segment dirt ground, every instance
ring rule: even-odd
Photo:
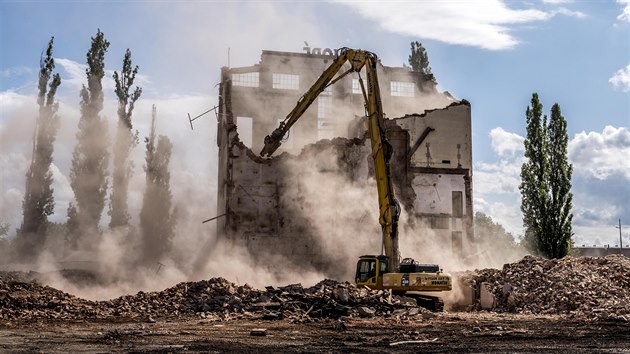
[[[0,352],[7,353],[37,352],[54,353],[109,352],[151,352],[272,353],[285,352],[318,353],[340,352],[347,353],[417,352],[438,353],[492,353],[512,352],[535,353],[545,352],[566,353],[630,353],[630,325],[626,322],[589,322],[565,319],[555,316],[518,315],[481,312],[440,313],[434,317],[415,320],[402,320],[375,318],[365,319],[353,318],[301,324],[294,324],[286,320],[274,321],[252,320],[212,321],[191,318],[170,320],[150,319],[127,322],[97,321],[58,321],[36,322],[0,321]],[[253,329],[266,329],[264,336],[251,335]]]

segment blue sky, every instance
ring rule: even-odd
[[[398,66],[407,60],[410,41],[420,40],[426,48],[440,89],[471,101],[473,113],[473,144],[475,209],[488,213],[516,235],[522,232],[519,209],[518,174],[522,158],[522,138],[525,134],[524,112],[534,91],[539,93],[547,113],[554,102],[558,102],[568,122],[571,160],[574,164],[575,222],[576,244],[615,244],[618,240],[617,219],[630,223],[630,1],[533,0],[529,1],[485,1],[347,2],[256,2],[94,1],[0,1],[0,145],[2,149],[1,218],[19,227],[23,177],[30,155],[31,129],[36,110],[34,99],[39,58],[51,35],[55,36],[54,54],[63,80],[59,93],[63,121],[58,145],[55,154],[56,197],[59,204],[54,216],[62,221],[71,195],[67,181],[72,141],[78,118],[78,91],[85,80],[82,67],[91,38],[99,27],[111,43],[106,59],[107,70],[119,70],[126,47],[132,50],[134,63],[139,65],[144,93],[137,110],[136,127],[146,136],[151,103],[157,104],[162,128],[175,140],[177,162],[185,173],[175,176],[182,185],[199,185],[200,181],[215,181],[216,166],[206,157],[215,153],[213,117],[203,119],[191,134],[184,115],[203,111],[215,103],[220,66],[227,65],[229,47],[231,67],[257,64],[262,49],[302,52],[305,40],[313,47],[354,47],[375,51],[388,66]],[[204,204],[216,190],[215,182],[208,182],[203,194],[191,189],[175,192]],[[115,113],[115,105],[110,91],[108,108]],[[212,216],[214,204],[202,213]],[[141,151],[137,151],[137,166],[141,166]]]

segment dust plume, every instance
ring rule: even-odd
[[[202,112],[218,97],[196,96],[157,100],[158,114],[157,133],[167,135],[172,142],[172,155],[168,164],[173,209],[177,218],[169,248],[159,256],[143,262],[147,249],[140,236],[142,232],[139,218],[146,184],[145,174],[138,167],[145,165],[145,152],[141,145],[131,151],[129,159],[136,168],[129,181],[128,201],[130,220],[128,227],[107,228],[107,216],[100,221],[100,231],[82,235],[78,247],[69,247],[65,241],[68,226],[64,215],[57,212],[60,208],[64,212],[72,198],[57,199],[55,226],[47,236],[45,251],[36,264],[19,265],[22,269],[39,271],[50,285],[88,299],[106,299],[139,291],[159,290],[182,281],[200,280],[220,276],[241,284],[247,283],[257,287],[293,283],[314,284],[326,277],[352,281],[356,262],[360,255],[381,253],[381,238],[375,182],[370,172],[371,156],[370,142],[365,137],[364,109],[361,95],[355,95],[359,108],[332,103],[328,116],[319,118],[331,123],[328,134],[335,139],[320,139],[311,128],[311,135],[293,134],[292,146],[271,161],[262,161],[256,156],[263,139],[251,139],[252,151],[236,138],[230,152],[241,155],[233,169],[256,169],[274,180],[270,183],[244,179],[232,186],[233,213],[204,225],[201,221],[226,212],[217,208],[217,126],[213,119],[200,120],[192,133],[185,119],[185,112]],[[446,272],[476,265],[469,259],[458,259],[452,251],[450,234],[438,233],[417,221],[411,211],[403,210],[400,235],[402,255],[426,263],[438,263]],[[62,127],[55,148],[55,162],[62,175],[69,170],[74,134],[68,133],[76,128],[78,111],[62,110],[60,114]],[[455,101],[450,95],[426,91],[413,103],[397,105],[387,112],[390,117],[444,108]],[[142,138],[151,135],[151,102],[141,100],[134,111],[134,125]],[[278,106],[278,119],[282,119],[300,97],[297,93]],[[229,219],[238,229],[228,234],[216,234],[216,223]],[[273,126],[253,125],[252,137],[268,135],[278,124],[274,122]],[[106,99],[103,116],[107,121],[116,116],[114,100]],[[266,108],[263,103],[252,98],[241,103],[253,110]],[[256,213],[239,212],[241,207],[264,205],[271,202],[272,208],[257,207]],[[23,121],[28,115],[21,112],[12,121]],[[10,147],[21,155],[24,147],[16,144]],[[63,270],[80,270],[70,279]],[[2,135],[10,135],[9,127],[3,127]],[[298,122],[316,127],[318,122]],[[319,109],[317,100],[309,110]],[[109,129],[115,129],[116,124],[108,124]],[[452,145],[448,154],[455,155]]]

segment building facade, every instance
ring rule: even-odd
[[[338,262],[343,256],[336,256],[339,240],[347,238],[343,235],[335,236],[332,242],[324,235],[341,228],[335,226],[357,223],[354,228],[359,229],[366,221],[360,210],[341,217],[349,207],[335,203],[336,211],[319,219],[312,216],[333,205],[328,200],[317,198],[329,192],[322,189],[309,193],[307,181],[342,175],[350,184],[365,185],[371,176],[371,149],[366,134],[364,103],[357,76],[348,76],[326,89],[291,129],[289,135],[272,160],[258,157],[266,135],[270,134],[293,108],[301,97],[332,62],[335,54],[329,50],[329,55],[263,51],[259,63],[250,67],[222,68],[221,73],[218,131],[219,161],[218,212],[228,214],[218,222],[218,234],[244,244],[252,254],[260,253],[281,255],[287,259],[325,269],[327,264]],[[388,138],[394,147],[392,171],[397,196],[403,206],[404,222],[412,228],[431,231],[419,236],[421,248],[430,249],[428,243],[439,243],[439,248],[460,259],[476,253],[472,225],[472,173],[471,110],[468,101],[454,99],[450,94],[437,92],[434,78],[400,67],[389,67],[378,64],[378,73]],[[354,252],[377,253],[381,236],[371,235],[361,245],[371,245]],[[366,213],[378,231],[378,210],[375,197]],[[416,246],[413,235],[400,242]],[[357,203],[344,199],[344,203]]]

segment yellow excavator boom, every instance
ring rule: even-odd
[[[374,160],[374,170],[378,193],[379,209],[379,222],[382,228],[383,241],[383,247],[388,260],[388,268],[394,272],[399,268],[398,223],[400,208],[395,196],[391,175],[390,160],[393,152],[391,144],[386,139],[382,106],[377,70],[378,56],[372,52],[347,48],[341,48],[338,56],[311,87],[298,101],[294,108],[271,134],[265,137],[264,146],[259,155],[269,157],[280,147],[283,137],[321,93],[328,87],[353,72],[358,74],[360,86],[363,94],[368,122],[368,131],[371,143],[372,156]],[[367,86],[363,81],[360,74],[365,67]],[[338,76],[336,76],[347,62],[350,67]]]

